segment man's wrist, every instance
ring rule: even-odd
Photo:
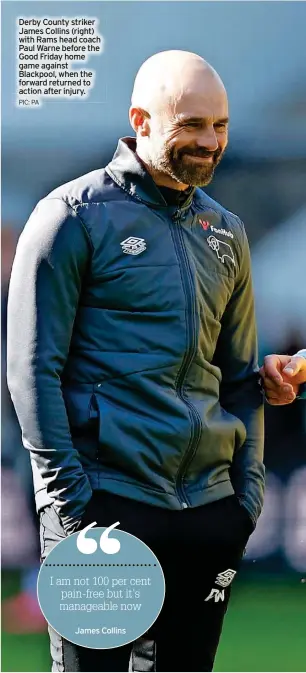
[[[58,515],[64,531],[65,531],[66,535],[69,535],[75,532],[79,529],[82,522],[82,516],[77,517],[73,517],[59,514],[60,515]]]
[[[293,355],[292,357],[298,357],[296,356],[302,357],[306,359],[306,349],[302,349],[300,350]]]
[[[88,507],[91,501],[91,497],[84,507],[81,512],[79,510],[76,514],[70,515],[65,515],[59,508],[55,507],[55,509],[60,520],[62,526],[66,534],[69,535],[84,527],[83,524],[84,519],[88,510]]]
[[[302,383],[304,384],[300,384],[298,394],[295,399],[299,399],[306,400],[306,383]],[[300,349],[299,351],[295,353],[292,357],[303,357],[305,360],[306,358],[306,349]]]

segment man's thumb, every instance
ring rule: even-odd
[[[297,373],[298,373],[300,367],[299,366],[299,362],[294,358],[292,358],[283,370],[284,373],[290,376],[292,376]]]

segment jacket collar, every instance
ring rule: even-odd
[[[131,195],[132,197],[145,203],[151,207],[160,208],[168,206],[160,191],[152,178],[136,155],[136,138],[130,137],[119,138],[117,149],[112,160],[106,167],[106,171],[111,178],[123,189]],[[189,194],[181,208],[184,210],[190,206],[193,200],[195,188]]]

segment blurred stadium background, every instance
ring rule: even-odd
[[[220,74],[229,92],[231,118],[230,146],[207,193],[244,219],[251,247],[259,334],[260,363],[267,352],[292,353],[306,345],[306,53],[305,41],[306,2],[42,2],[2,2],[2,12],[2,384],[2,671],[47,671],[51,668],[45,623],[41,618],[35,595],[39,557],[38,538],[29,459],[21,443],[20,432],[6,386],[6,304],[11,265],[18,236],[37,201],[56,186],[107,163],[115,150],[118,137],[132,134],[127,115],[134,75],[142,62],[154,52],[174,48],[196,51],[210,62]],[[301,401],[287,407],[266,408],[266,448],[267,490],[264,510],[255,533],[251,537],[239,579],[235,582],[231,606],[226,619],[223,638],[215,666],[215,671],[306,671],[306,404]],[[22,109],[15,107],[15,22],[17,17],[99,17],[99,30],[105,40],[104,54],[93,56],[87,65],[96,71],[96,87],[86,102],[47,101],[40,108]]]

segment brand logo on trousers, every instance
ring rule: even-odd
[[[234,578],[237,572],[231,569],[227,569],[227,570],[218,574],[214,584],[216,584],[223,587],[227,587],[231,583]]]
[[[224,601],[225,598],[224,589],[225,588],[230,585],[236,575],[236,571],[230,569],[226,569],[228,570],[222,572],[218,574],[215,580],[215,584],[223,587],[223,589],[221,590],[213,588],[210,593],[205,599],[205,602],[210,601],[208,600],[214,599],[214,602]]]
[[[121,242],[120,244],[124,253],[126,254],[137,255],[141,253],[145,250],[146,250],[146,243],[144,239],[143,238],[129,237],[128,238]]]
[[[214,598],[214,602],[224,601],[225,597],[224,592],[224,590],[212,589],[210,593],[205,600],[205,603],[213,598]]]

